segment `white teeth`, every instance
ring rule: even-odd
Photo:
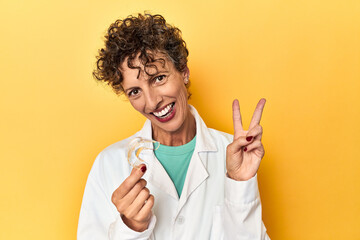
[[[158,117],[164,117],[167,113],[168,115],[169,110],[172,108],[173,104],[172,103],[170,104],[166,107],[160,112],[153,112],[154,115]]]

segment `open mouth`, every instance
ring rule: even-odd
[[[175,102],[169,104],[164,108],[162,108],[164,109],[158,112],[152,112],[153,115],[158,118],[163,119],[164,119],[171,115],[174,109]]]

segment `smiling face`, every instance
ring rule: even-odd
[[[193,116],[190,112],[188,104],[188,94],[185,84],[188,80],[189,72],[187,68],[184,72],[179,72],[174,65],[164,54],[159,53],[154,55],[154,59],[162,59],[165,61],[155,61],[150,64],[157,67],[146,67],[146,73],[144,70],[144,66],[137,57],[133,60],[132,66],[140,68],[129,68],[127,64],[127,59],[121,64],[121,70],[123,77],[122,87],[132,106],[139,112],[151,121],[154,134],[158,136],[165,135],[178,134],[182,132],[186,132],[186,127],[188,122],[193,120]]]

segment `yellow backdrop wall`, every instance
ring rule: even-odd
[[[0,3],[1,41],[0,135],[1,157],[0,180],[1,187],[0,206],[0,239],[75,239],[79,212],[86,179],[95,157],[103,148],[132,134],[142,127],[144,118],[134,111],[124,97],[118,97],[108,88],[95,82],[91,75],[97,51],[102,45],[102,37],[110,23],[118,18],[146,10],[164,15],[167,20],[181,29],[190,51],[189,62],[193,96],[191,102],[197,108],[209,127],[232,133],[231,100],[239,98],[244,124],[248,126],[257,101],[262,97],[267,99],[262,121],[266,153],[259,170],[259,184],[263,207],[263,219],[272,239],[288,240],[321,239],[360,239],[360,150],[358,137],[360,132],[360,0],[306,0],[300,1],[284,0],[166,1],[162,0],[116,1],[76,1],[4,0]]]

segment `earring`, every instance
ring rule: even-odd
[[[184,82],[186,86],[189,82],[189,78],[186,78],[184,81]]]

